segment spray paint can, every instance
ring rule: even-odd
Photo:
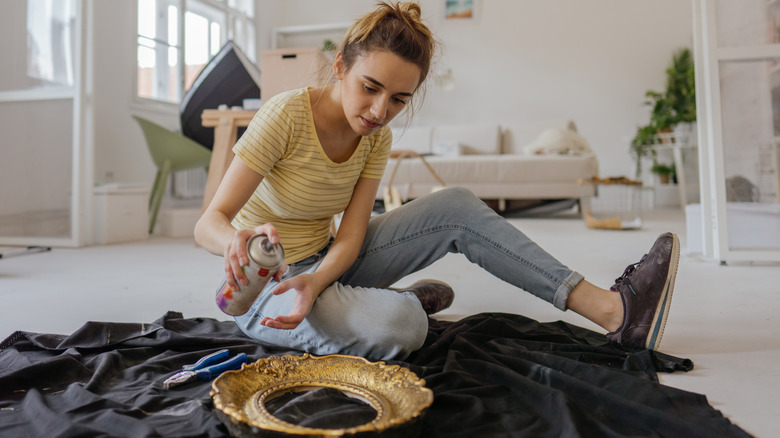
[[[248,280],[248,284],[244,286],[239,285],[239,289],[235,290],[227,284],[227,279],[223,280],[222,285],[217,289],[216,302],[221,311],[229,315],[238,316],[246,313],[269,281],[283,264],[284,258],[284,251],[281,244],[271,244],[266,235],[254,235],[247,242],[247,251],[249,263],[241,268]]]

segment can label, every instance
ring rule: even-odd
[[[267,237],[263,235],[254,235],[247,242],[247,253],[249,257],[249,263],[241,268],[248,280],[248,284],[244,286],[239,285],[238,289],[231,288],[225,277],[216,294],[216,302],[221,311],[229,315],[238,316],[247,312],[269,281],[283,264],[284,256],[284,250],[280,244],[271,244]]]

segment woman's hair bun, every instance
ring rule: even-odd
[[[398,8],[400,12],[410,15],[415,21],[420,21],[421,17],[421,8],[417,3],[411,2],[398,3]]]

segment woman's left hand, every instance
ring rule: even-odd
[[[293,329],[297,327],[310,312],[316,299],[323,289],[318,283],[314,274],[302,274],[287,280],[281,283],[274,289],[273,294],[278,295],[282,294],[292,289],[297,293],[293,307],[289,315],[285,316],[278,316],[273,318],[265,317],[261,320],[261,324],[272,328],[281,329]]]

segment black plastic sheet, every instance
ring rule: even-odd
[[[518,315],[482,314],[452,323],[431,320],[426,344],[405,361],[392,362],[412,369],[434,392],[434,402],[423,419],[421,437],[574,436],[681,436],[692,437],[749,436],[709,405],[705,396],[660,385],[656,372],[689,371],[693,365],[689,360],[649,351],[624,351],[609,345],[604,336],[563,322],[540,323]],[[234,323],[198,318],[184,319],[181,314],[170,312],[151,324],[106,323],[90,322],[70,336],[16,332],[0,344],[0,436],[66,437],[85,436],[226,436],[229,431],[214,414],[210,396],[210,382],[196,382],[166,390],[162,381],[181,368],[205,355],[227,347],[233,355],[244,351],[252,361],[271,355],[300,353],[269,348],[243,335]],[[345,409],[343,404],[328,405],[332,395],[308,394],[320,411],[313,414],[328,423],[329,409]],[[308,422],[295,409],[288,421]]]

